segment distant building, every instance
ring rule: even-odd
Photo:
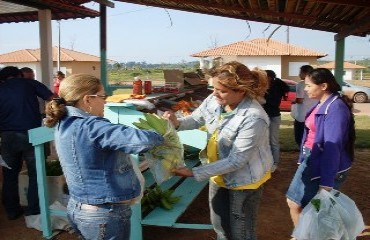
[[[317,59],[326,56],[327,54],[297,46],[296,46],[271,39],[266,39],[262,38],[260,39],[256,39],[249,41],[242,41],[219,47],[192,54],[191,56],[200,58],[200,68],[207,68],[212,67],[214,63],[222,64],[231,61],[237,61],[246,65],[250,68],[258,67],[265,70],[268,69],[275,71],[278,77],[286,79],[298,80],[299,69],[301,65],[307,65],[305,64],[316,66],[317,64]],[[207,67],[206,63],[210,63]]]
[[[343,80],[363,80],[363,69],[366,69],[366,67],[358,65],[348,62],[344,62],[343,68],[344,70]],[[330,70],[334,73],[335,66],[335,62],[330,62],[317,66],[321,68],[326,68]]]
[[[64,48],[60,48],[60,70],[68,76],[72,74],[81,73],[86,73],[100,78],[100,57]],[[7,66],[16,66],[20,68],[25,67],[29,67],[33,69],[36,75],[36,79],[42,82],[41,75],[40,49],[24,49],[8,53],[0,54],[0,64]],[[56,73],[57,69],[58,53],[58,47],[53,47],[52,51],[53,53],[53,73]]]

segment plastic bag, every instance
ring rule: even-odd
[[[68,217],[52,215],[50,216],[51,228],[54,230],[61,230],[68,231],[71,227],[67,218]],[[40,231],[42,231],[41,225],[42,225],[41,219],[41,215],[39,214],[37,215],[33,215],[25,216],[25,222],[27,227],[36,229]],[[52,210],[64,211],[67,211],[66,207],[61,204],[60,202],[56,201],[51,205],[48,207]]]
[[[140,183],[141,189],[140,195],[133,199],[132,200],[131,204],[135,204],[140,203],[144,193],[145,183],[145,181],[144,177],[141,172],[138,166],[138,163],[135,162],[132,157],[130,157],[133,168],[134,171]]]
[[[362,232],[365,227],[362,216],[355,204],[351,199],[341,192],[334,190],[330,192],[322,190],[312,199],[317,202],[314,205],[312,201],[303,210],[301,214],[297,225],[293,232],[293,236],[298,240],[353,240]]]
[[[184,157],[184,148],[180,140],[176,130],[169,121],[168,123],[167,132],[163,136],[165,140],[163,144],[155,147],[147,153],[144,153],[144,156],[148,162],[150,170],[154,177],[155,181],[159,184],[173,176],[172,170],[176,168],[183,167],[185,166]]]
[[[151,110],[155,108],[155,105],[147,100],[141,99],[128,99],[123,101],[126,103],[130,103],[136,106],[138,110],[146,109]]]
[[[11,169],[3,159],[1,155],[0,156],[0,166],[2,166],[6,168]]]

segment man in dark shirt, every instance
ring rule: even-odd
[[[281,115],[279,106],[283,97],[286,97],[286,95],[289,91],[289,86],[284,82],[281,79],[277,78],[275,72],[271,70],[266,70],[267,76],[269,80],[269,87],[265,96],[266,103],[263,106],[270,119],[270,124],[269,128],[271,149],[274,161],[274,166],[273,164],[272,172],[276,170],[278,164],[280,159],[279,131],[281,120]]]
[[[1,153],[4,160],[10,168],[3,167],[3,178],[2,201],[9,219],[13,220],[23,215],[23,210],[20,205],[19,201],[18,182],[18,177],[22,168],[23,160],[26,162],[29,179],[29,184],[27,196],[28,204],[25,214],[30,215],[39,214],[39,205],[34,148],[29,142],[28,137],[28,130],[33,128],[40,127],[42,120],[37,97],[47,100],[51,100],[54,94],[43,84],[35,80],[26,79],[22,78],[21,71],[15,67],[5,67],[0,72],[0,119]]]

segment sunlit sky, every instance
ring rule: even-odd
[[[257,38],[267,38],[278,25],[271,25],[264,23],[260,23],[186,12],[115,2],[115,8],[107,8],[107,57],[112,60],[122,62],[134,61],[152,63],[178,63],[182,61],[195,61],[199,59],[190,56],[191,54],[217,46],[218,47],[240,41],[251,40]],[[65,20],[60,21],[60,46],[66,48],[99,56],[99,18],[89,19]],[[0,54],[23,49],[34,49],[40,47],[39,38],[39,26],[37,21],[36,23],[22,23],[0,24]],[[328,54],[329,55],[321,60],[335,60],[335,48],[334,33],[325,32],[291,27],[289,33],[289,43]],[[370,58],[370,37],[355,37],[351,36],[346,39],[345,46],[345,60],[358,60]],[[271,38],[285,42],[287,42],[287,26],[281,26]],[[52,37],[53,46],[58,46],[58,22],[53,21],[52,25],[53,39]],[[89,4],[91,8],[98,9],[98,4]]]

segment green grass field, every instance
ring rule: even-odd
[[[298,151],[298,147],[294,140],[293,119],[289,114],[282,114],[282,120],[280,130],[280,139],[281,151]],[[370,116],[356,115],[355,117],[356,137],[355,148],[370,148]]]
[[[164,81],[163,69],[144,70],[134,69],[129,69],[125,70],[121,69],[123,70],[110,70],[108,73],[109,84],[116,84],[124,82],[130,82],[134,80],[134,77],[138,76],[141,80],[145,80],[148,79],[154,81]]]

